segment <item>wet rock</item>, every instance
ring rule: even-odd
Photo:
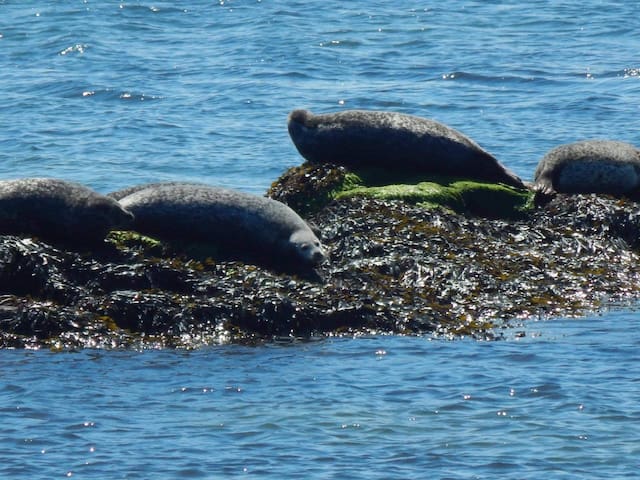
[[[542,208],[526,210],[516,218],[490,218],[439,207],[427,208],[404,200],[352,195],[337,198],[335,190],[336,171],[330,170],[328,179],[316,170],[313,181],[327,193],[321,204],[315,204],[306,218],[316,226],[332,258],[313,272],[285,273],[239,262],[194,257],[132,233],[112,233],[102,247],[84,252],[68,252],[36,240],[7,236],[0,237],[0,347],[11,348],[144,348],[167,347],[192,348],[219,342],[254,342],[283,338],[307,338],[317,335],[347,335],[377,333],[495,336],[498,327],[508,326],[523,318],[579,315],[638,299],[640,294],[639,217],[637,202],[594,195],[558,196]],[[285,175],[282,185],[271,188],[290,198]]]

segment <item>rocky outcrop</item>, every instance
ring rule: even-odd
[[[514,200],[512,208],[498,212],[479,197],[461,195],[462,202],[437,207],[422,198],[372,194],[362,175],[325,165],[289,170],[272,188],[269,195],[288,202],[314,225],[331,254],[330,260],[313,271],[280,271],[218,258],[214,259],[130,233],[112,232],[102,247],[88,251],[73,251],[36,240],[11,236],[0,236],[0,346],[63,348],[173,347],[192,348],[219,342],[253,342],[282,338],[308,338],[315,335],[368,334],[372,333],[466,335],[494,338],[502,328],[526,318],[578,315],[638,299],[640,292],[639,234],[640,218],[636,202],[592,195],[558,196],[544,207],[534,208],[526,191],[501,192]],[[451,180],[443,188],[460,188]]]

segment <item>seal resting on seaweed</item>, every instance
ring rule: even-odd
[[[130,227],[134,216],[122,207],[116,200],[100,194],[78,183],[52,178],[24,178],[0,181],[0,234],[23,234],[37,236],[46,240],[61,241],[72,243],[89,243],[101,241],[111,229]]]
[[[280,264],[314,266],[326,260],[326,254],[319,240],[304,220],[289,207],[278,201],[229,189],[193,183],[167,182],[139,186],[127,189],[130,193],[120,199],[120,204],[133,213],[135,218],[133,228],[140,233],[164,240],[193,242],[212,245],[227,255],[261,259]]]
[[[306,110],[293,110],[288,117],[288,130],[294,144],[302,156],[311,163],[332,163],[349,167],[379,167],[410,172],[465,177],[489,182],[502,183],[522,189],[526,188],[520,178],[500,164],[498,160],[465,135],[447,126],[432,120],[410,115],[392,112],[357,110],[348,110],[335,113],[315,115]]]
[[[533,190],[545,196],[550,196],[556,193],[604,193],[616,195],[622,195],[637,192],[640,185],[640,151],[634,146],[625,142],[606,140],[586,140],[558,146],[548,152],[540,161],[535,172]]]

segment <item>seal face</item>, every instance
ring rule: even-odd
[[[226,253],[249,253],[251,257],[269,258],[287,264],[317,265],[326,259],[326,254],[319,240],[304,220],[289,207],[278,201],[233,190],[201,184],[170,182],[131,187],[131,193],[120,199],[121,205],[132,212],[135,218],[133,229],[143,234],[166,240],[183,240],[214,245]]]
[[[332,163],[349,167],[364,167],[371,166],[405,170],[409,172],[457,176],[502,183],[524,189],[523,182],[471,139],[450,127],[429,119],[393,112],[358,110],[348,110],[330,114],[314,115],[306,110],[294,110],[288,117],[288,130],[294,144],[302,156],[311,163]]]
[[[49,178],[25,178],[21,179],[0,181],[0,234],[24,234],[37,236],[49,240],[76,243],[89,243],[101,241],[110,230],[129,227],[133,220],[133,215],[121,207],[119,203],[113,199],[100,194],[78,183]]]
[[[637,190],[640,185],[640,151],[632,145],[624,142],[607,140],[585,140],[556,147],[548,152],[540,161],[535,172],[535,181],[533,189],[543,195],[552,195],[556,193],[603,193],[617,195],[630,194]]]

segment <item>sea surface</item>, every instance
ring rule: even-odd
[[[392,110],[436,119],[466,133],[524,179],[531,180],[538,160],[554,146],[588,137],[640,142],[640,3],[627,1],[432,1],[234,0],[174,2],[0,0],[0,178],[47,176],[75,180],[104,193],[145,181],[196,180],[261,194],[288,168],[302,162],[286,131],[287,113],[298,107],[322,113],[354,108]],[[0,478],[131,479],[182,478],[516,478],[547,479],[640,478],[640,316],[632,309],[607,311],[586,318],[531,321],[503,332],[503,340],[488,342],[417,337],[330,338],[255,346],[220,345],[195,351],[0,351]]]
[[[228,345],[189,351],[85,351],[65,353],[0,350],[0,479],[74,478],[83,479],[233,478],[438,479],[637,479],[640,471],[640,377],[640,322],[637,314],[617,313],[581,319],[558,319],[528,324],[502,341],[448,340],[396,336],[281,343],[253,347]]]

